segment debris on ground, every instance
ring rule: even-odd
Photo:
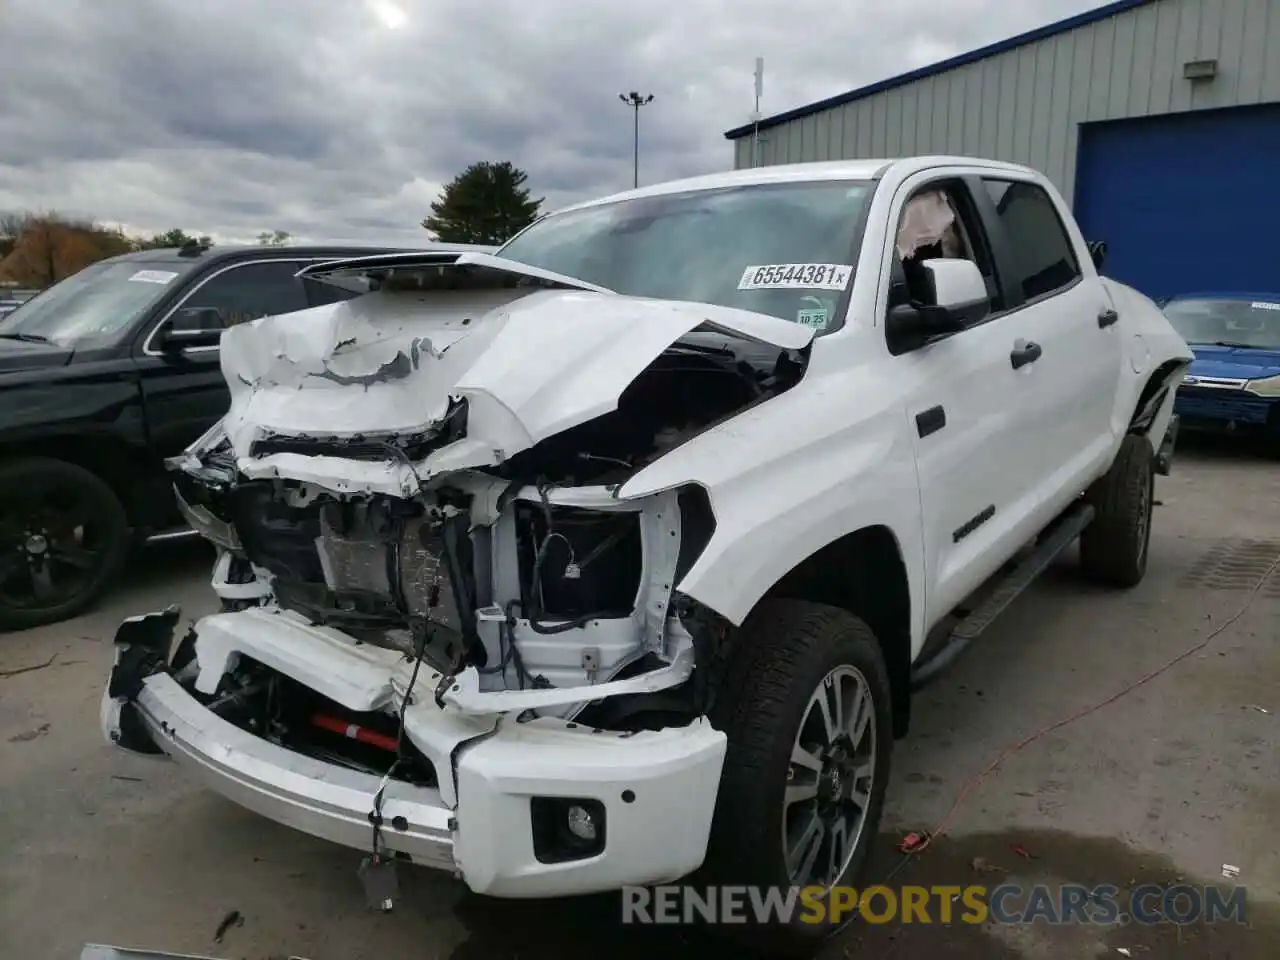
[[[47,668],[53,664],[57,657],[57,653],[54,653],[45,661],[41,663],[13,669],[4,670],[0,670],[0,678],[6,678],[23,674]]]
[[[48,733],[51,727],[48,722],[42,724],[38,727],[10,737],[9,743],[28,742],[34,740]]]
[[[142,778],[124,775],[112,775],[111,779],[121,781],[137,783],[141,783],[145,782]]]
[[[970,865],[973,872],[978,873],[1005,873],[1004,869],[990,863],[983,857],[979,856],[973,858]]]
[[[1240,867],[1233,865],[1224,863],[1222,867],[1222,875],[1224,878],[1233,879],[1239,876],[1240,872]]]
[[[1029,860],[1033,860],[1038,858],[1020,845],[1015,844],[1010,846],[1011,851],[1020,857]]]
[[[395,859],[375,855],[362,859],[357,874],[363,888],[369,906],[384,913],[391,912],[399,895],[398,876]]]
[[[911,853],[917,851],[929,842],[929,833],[921,833],[911,832],[904,837],[899,846],[899,850],[903,853]]]
[[[227,913],[217,927],[214,937],[214,942],[221,943],[226,933],[233,927],[243,926],[244,918],[238,910],[234,909]]]
[[[101,944],[86,944],[80,956],[80,960],[218,960],[216,958],[186,954],[179,954],[149,950],[138,950]],[[264,960],[309,960],[307,958],[291,954],[271,954]]]
[[[1131,957],[1132,953],[1129,949],[1121,947],[1120,948],[1116,948],[1116,952],[1126,957]]]
[[[1261,713],[1265,715],[1270,715],[1271,711],[1261,706],[1257,705],[1250,705],[1245,709],[1249,709]]]
[[[86,944],[80,956],[80,960],[217,960],[217,958],[184,954],[177,954],[147,950],[139,950],[92,943]]]

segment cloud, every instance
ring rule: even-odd
[[[10,80],[0,87],[0,209],[55,209],[152,232],[176,226],[228,240],[279,228],[307,238],[421,239],[420,221],[443,183],[476,159],[510,160],[529,172],[529,185],[549,208],[629,187],[632,174],[632,115],[616,95],[635,88],[656,97],[640,114],[640,180],[650,182],[730,168],[733,152],[722,131],[746,121],[751,105],[754,58],[766,57],[764,111],[774,114],[1096,6],[1088,0],[956,0],[946,5],[919,0],[880,4],[865,0],[733,0],[650,0],[646,4],[552,0],[191,0],[6,0],[0,54]]]

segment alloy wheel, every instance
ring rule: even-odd
[[[783,814],[783,850],[791,882],[798,886],[817,886],[826,891],[839,883],[851,864],[865,825],[874,782],[877,733],[873,697],[865,677],[858,669],[844,664],[829,671],[808,700],[797,732],[788,769]]]

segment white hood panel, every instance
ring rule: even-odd
[[[252,475],[297,475],[281,461],[330,460],[283,454],[248,461],[251,443],[266,435],[331,438],[421,433],[440,423],[453,396],[468,400],[467,438],[435,453],[431,473],[499,462],[549,437],[614,410],[624,389],[673,342],[701,325],[794,350],[810,342],[812,330],[771,317],[699,304],[634,298],[603,292],[519,288],[374,293],[340,303],[259,320],[228,329],[222,340],[221,359],[233,402],[223,425],[244,471]]]

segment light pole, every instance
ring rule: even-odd
[[[634,114],[633,159],[633,186],[638,188],[638,119],[640,107],[648,104],[654,100],[653,94],[642,95],[635,90],[625,94],[619,94],[619,99],[625,104],[633,108]]]

